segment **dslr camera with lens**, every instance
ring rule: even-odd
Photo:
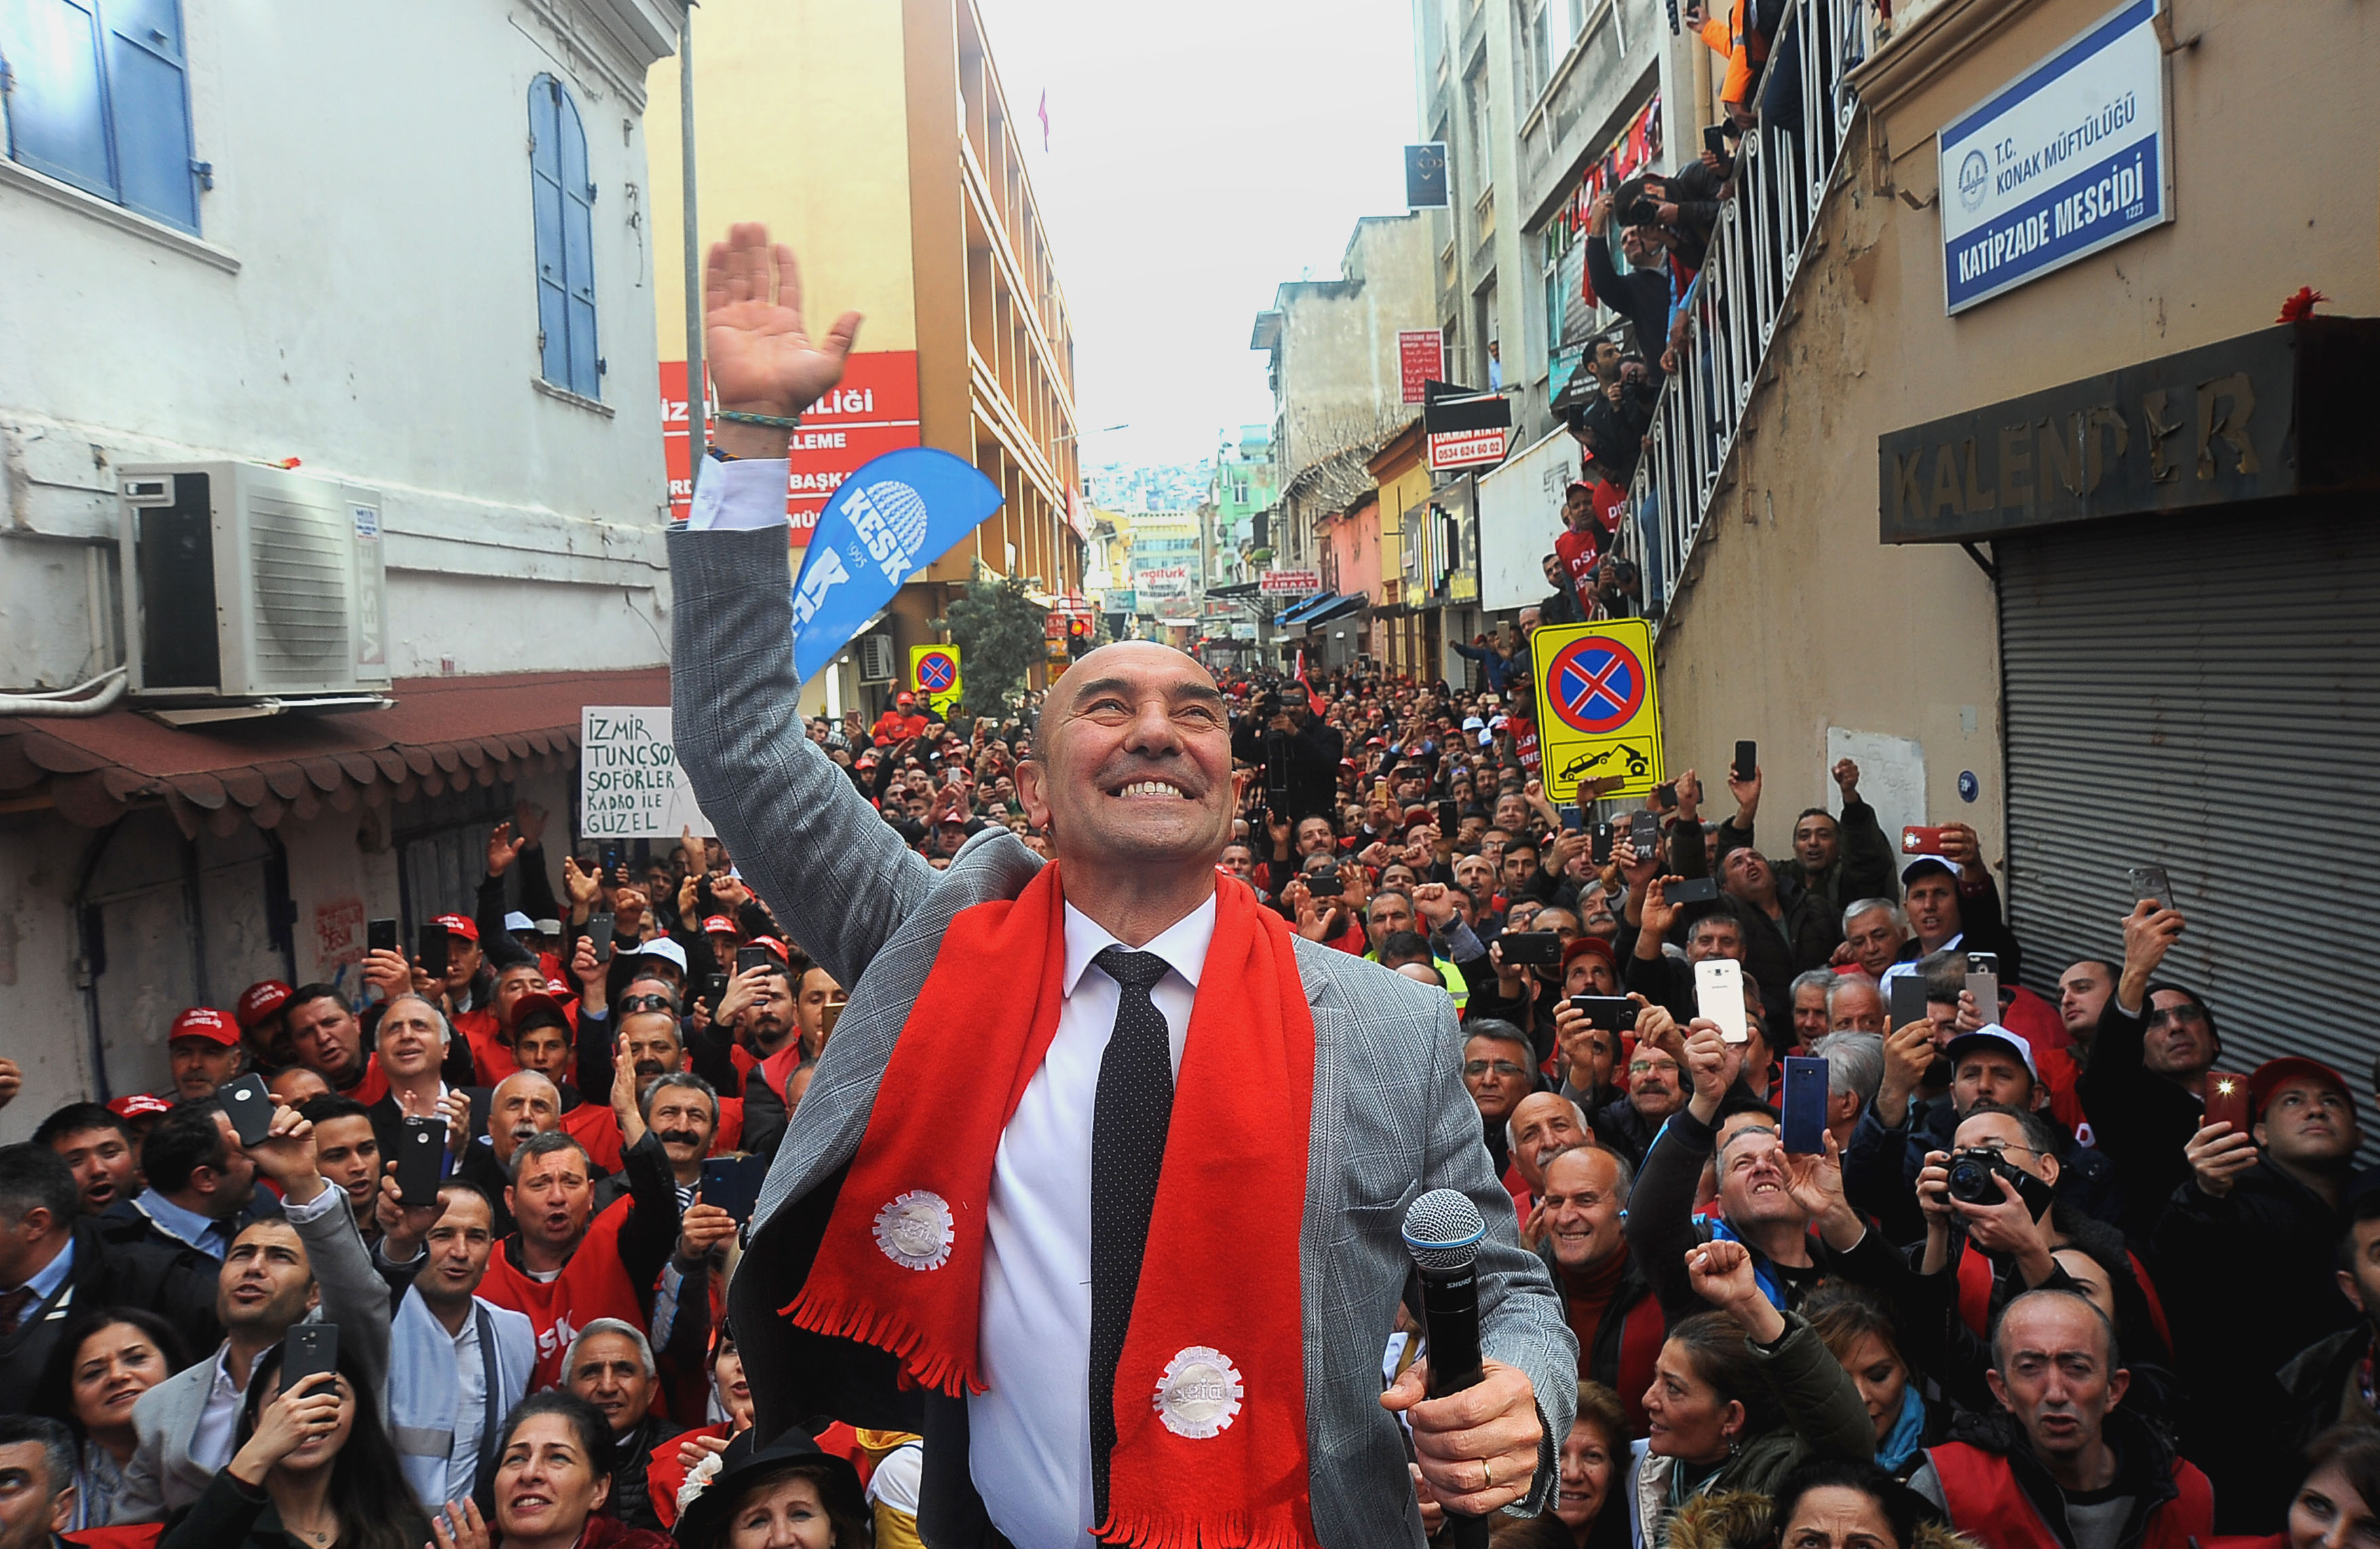
[[[1991,1206],[2006,1202],[1998,1180],[2005,1177],[2018,1191],[2034,1218],[2038,1219],[2054,1201],[2054,1191],[2049,1184],[2007,1161],[1998,1152],[1985,1148],[1972,1148],[1952,1153],[1948,1166],[1948,1191],[1951,1199],[1973,1206]]]

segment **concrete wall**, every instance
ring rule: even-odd
[[[1424,214],[1360,219],[1347,247],[1341,280],[1288,283],[1281,287],[1275,307],[1281,315],[1281,339],[1275,350],[1276,461],[1285,483],[1310,464],[1335,452],[1369,445],[1414,415],[1402,402],[1396,333],[1429,326],[1434,310],[1429,226]]]
[[[26,1091],[0,1115],[0,1144],[24,1139],[55,1106],[103,1090],[92,1042],[92,998],[96,1000],[108,1095],[158,1089],[168,1079],[163,1041],[173,1016],[194,1003],[228,1008],[246,985],[267,977],[295,983],[325,979],[355,990],[365,920],[401,916],[400,853],[403,841],[452,809],[416,802],[391,809],[357,801],[345,812],[327,802],[310,822],[289,816],[269,836],[246,825],[226,839],[204,831],[189,848],[162,809],[133,812],[107,839],[46,813],[0,817],[0,1049],[25,1068]],[[560,859],[567,843],[573,774],[567,769],[522,781],[511,792],[550,811],[545,850],[556,896],[561,894]],[[286,955],[268,912],[263,872],[275,844],[285,865],[293,915]],[[104,967],[85,994],[76,908],[92,903],[103,913]],[[472,908],[473,896],[459,886],[438,897],[413,899],[416,916]],[[471,786],[462,799],[492,809],[504,792]],[[188,908],[195,876],[197,909]]]
[[[1876,440],[1884,432],[2263,327],[2302,284],[2331,296],[2326,312],[2380,314],[2380,160],[2338,150],[2368,140],[2369,116],[2351,94],[2322,90],[2343,60],[2375,57],[2380,20],[2353,0],[2287,0],[2181,8],[2179,31],[2195,43],[2168,56],[2177,220],[1960,315],[1945,317],[1933,134],[2104,14],[2096,0],[1979,0],[1938,6],[1901,30],[1863,86],[1872,114],[1822,226],[1823,249],[1798,282],[1799,317],[1781,327],[1742,445],[1660,640],[1659,663],[1670,765],[1718,772],[1740,737],[1758,739],[1767,777],[1761,838],[1780,845],[1793,811],[1834,794],[1824,775],[1829,726],[1912,739],[1924,746],[1925,821],[1968,820],[1984,832],[1987,857],[2000,858],[2003,799],[1997,621],[1992,584],[1959,548],[1880,545]],[[1977,774],[1980,799],[1963,803],[1955,787],[1962,769]]]
[[[70,683],[113,664],[114,466],[190,457],[301,458],[307,470],[384,490],[392,669],[397,676],[658,663],[667,593],[659,525],[662,492],[651,323],[652,262],[640,82],[655,49],[626,46],[604,21],[642,0],[585,0],[512,10],[480,0],[434,0],[397,8],[250,7],[190,1],[184,6],[195,155],[214,167],[195,240],[6,163],[0,170],[0,680],[10,686]],[[540,72],[558,76],[581,112],[596,194],[593,227],[603,409],[540,391],[528,140],[528,88]]]

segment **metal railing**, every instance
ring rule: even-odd
[[[1620,537],[1619,551],[1639,566],[1647,615],[1658,621],[1673,603],[1779,328],[1791,318],[1793,280],[1815,252],[1811,241],[1858,109],[1846,78],[1874,49],[1873,0],[1791,0],[1760,89],[1764,111],[1739,144],[1734,195],[1724,202],[1691,296],[1686,339],[1658,401],[1631,494],[1631,518]]]

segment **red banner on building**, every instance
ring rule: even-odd
[[[821,507],[846,476],[883,452],[921,445],[916,352],[888,351],[851,355],[841,384],[805,412],[790,441],[788,506],[794,548],[806,546]],[[662,429],[673,519],[684,518],[689,507],[692,489],[684,361],[663,361],[659,364]]]
[[[1402,403],[1416,404],[1426,401],[1425,384],[1431,380],[1444,380],[1443,338],[1438,330],[1400,331],[1398,336]]]

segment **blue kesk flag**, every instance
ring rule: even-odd
[[[806,682],[818,674],[877,612],[889,603],[905,578],[931,564],[1002,505],[1004,498],[995,484],[965,460],[935,448],[907,448],[884,454],[868,462],[844,481],[821,511],[794,587],[795,665],[797,678]]]

